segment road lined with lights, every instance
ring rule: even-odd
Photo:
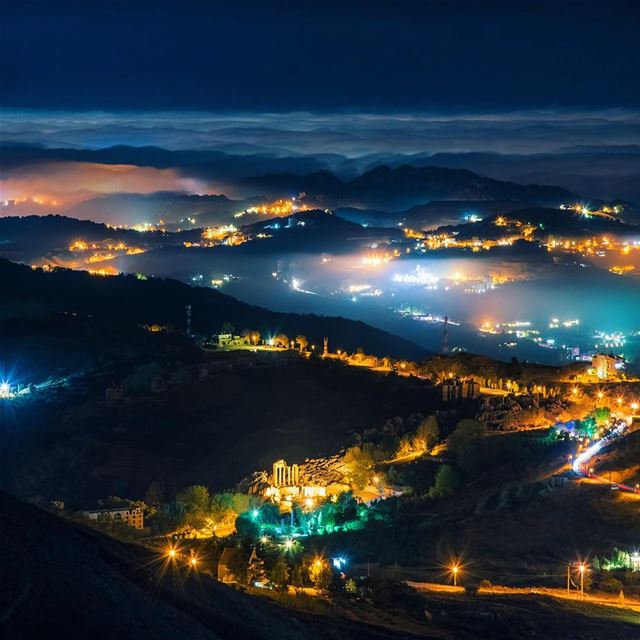
[[[549,596],[557,599],[586,601],[590,603],[611,607],[640,611],[640,600],[625,596],[624,602],[616,595],[599,594],[595,595],[579,592],[572,592],[568,594],[566,590],[561,588],[539,587],[516,587],[497,585],[479,587],[477,595],[486,596],[511,596],[515,595],[532,596]],[[465,588],[461,586],[444,585],[439,583],[427,582],[405,581],[407,585],[419,590],[439,594],[456,594],[461,595],[465,594]]]
[[[591,445],[575,458],[572,465],[572,469],[575,474],[581,477],[586,477],[616,487],[622,491],[634,493],[638,493],[637,488],[620,483],[614,483],[593,473],[593,467],[586,468],[593,457],[605,447],[611,444],[621,436],[622,436],[626,428],[626,425],[620,425],[613,430],[609,435],[605,436]]]

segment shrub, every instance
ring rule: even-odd
[[[618,593],[622,590],[624,585],[621,581],[616,578],[612,577],[606,577],[600,584],[600,590],[610,593]]]

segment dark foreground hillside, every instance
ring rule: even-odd
[[[219,584],[205,573],[173,579],[174,575],[167,571],[161,579],[163,562],[146,549],[117,542],[92,530],[66,522],[34,507],[17,502],[6,494],[0,493],[0,635],[3,639],[70,638],[114,639],[119,638],[188,640],[245,639],[256,640],[278,638],[285,640],[332,638],[339,640],[397,637],[363,625],[335,622],[304,614],[293,614]]]
[[[167,569],[163,559],[149,549],[112,540],[95,531],[64,520],[0,493],[0,637],[9,640],[52,638],[106,640],[118,639],[225,640],[367,640],[427,638],[479,640],[489,638],[516,640],[521,638],[591,640],[637,638],[636,615],[587,603],[565,603],[548,598],[520,596],[472,596],[441,594],[424,594],[424,620],[410,621],[405,612],[380,609],[366,603],[341,603],[328,616],[279,608],[260,598],[242,594],[213,580],[205,566],[196,574],[179,569]]]

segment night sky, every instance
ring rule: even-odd
[[[409,162],[468,169],[494,178],[559,185],[590,197],[640,200],[640,46],[640,5],[636,2],[533,1],[391,1],[293,2],[189,0],[1,1],[0,76],[2,198],[6,200],[56,192],[56,199],[67,201],[63,191],[97,193],[119,190],[203,189],[200,178],[222,190],[228,178],[286,171],[302,173],[325,169],[349,177],[377,164]],[[173,174],[133,170],[128,180],[113,181],[112,163],[141,168],[172,169]],[[205,172],[194,173],[191,152],[204,150],[226,155],[208,157]],[[130,147],[160,147],[140,155]]]
[[[2,3],[1,74],[3,106],[46,109],[172,109],[210,110],[435,109],[460,110],[638,106],[640,99],[638,86],[640,9],[637,2],[516,1],[386,2],[225,2],[185,0],[178,2],[131,0],[48,2],[24,0]]]

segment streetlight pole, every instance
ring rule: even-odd
[[[567,594],[569,597],[570,593],[570,581],[571,583],[570,570],[571,569],[570,565],[567,565]]]
[[[584,563],[581,563],[579,567],[580,573],[580,585],[581,597],[584,598],[584,577],[585,567]]]

